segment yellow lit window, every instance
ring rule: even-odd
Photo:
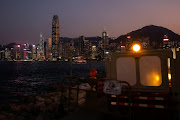
[[[142,85],[147,86],[160,86],[162,83],[161,67],[161,62],[159,57],[157,56],[144,56],[142,57],[141,57],[139,61],[140,69],[140,81]]]

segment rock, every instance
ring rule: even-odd
[[[11,107],[12,110],[15,111],[20,111],[25,110],[25,105],[21,104],[22,105],[18,105],[12,104]]]
[[[10,113],[8,113],[7,116],[7,120],[15,120],[16,116],[14,114]]]
[[[54,103],[50,104],[48,107],[47,106],[45,111],[48,112],[57,112],[58,111],[59,103]]]
[[[60,86],[58,85],[53,85],[49,87],[49,91],[56,91],[60,89]]]
[[[87,83],[81,83],[79,86],[79,89],[86,90],[91,90],[91,86]],[[73,86],[75,87],[71,87],[73,88],[77,88],[78,86],[78,85]]]
[[[11,110],[16,111],[16,109],[17,105],[13,104],[9,104],[9,105],[11,109]]]
[[[19,109],[20,111],[25,110],[25,108],[26,106],[22,104],[23,105],[19,105]]]
[[[51,97],[52,102],[58,102],[59,104],[60,100],[60,97],[58,97],[54,96],[56,97]]]
[[[5,116],[6,115],[1,114],[0,115],[0,120],[4,120],[8,118]]]
[[[16,116],[16,118],[14,119],[19,120],[25,120],[23,116]]]
[[[56,96],[59,96],[57,97],[61,96],[61,92],[56,92]]]
[[[34,105],[35,104],[31,103],[27,105],[26,105],[24,109],[25,109],[25,111],[29,112],[33,111],[34,107]]]
[[[41,112],[36,119],[37,120],[45,120],[45,116],[44,113]]]
[[[30,95],[32,96],[27,96],[24,100],[25,103],[35,103],[36,101],[36,96],[34,96]]]
[[[86,92],[85,91],[81,91],[81,89],[78,93],[78,99],[85,98],[86,96]],[[73,94],[71,94],[72,99],[77,99],[77,92]]]
[[[39,101],[40,102],[44,102],[46,100],[44,98],[37,96],[36,95],[36,99],[37,101],[35,102]]]
[[[46,106],[44,103],[38,103],[34,105],[34,109],[37,109],[41,111],[45,110]]]
[[[81,105],[85,103],[86,99],[84,98],[80,98],[82,99],[78,99],[78,105]],[[76,104],[77,100],[71,100],[71,104],[72,103]]]
[[[55,96],[56,94],[56,92],[50,92],[49,95],[51,96]]]
[[[79,90],[78,95],[78,99],[85,98],[86,96],[86,91],[82,90]],[[77,90],[72,89],[71,92],[70,98],[74,100],[75,99],[77,99]],[[69,92],[66,92],[65,95],[66,98],[69,98]]]
[[[51,104],[52,100],[48,98],[48,99],[45,100],[45,104],[47,105]]]

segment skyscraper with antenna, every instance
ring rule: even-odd
[[[108,33],[106,29],[106,27],[104,27],[104,29],[102,33],[102,38],[103,48],[105,51],[108,47],[109,42],[108,39]]]

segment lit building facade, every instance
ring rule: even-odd
[[[41,59],[40,50],[39,43],[37,46],[37,60],[40,60]]]
[[[108,33],[105,27],[102,33],[102,38],[103,48],[105,51],[108,47],[109,42],[108,37]]]
[[[85,37],[84,36],[80,36],[79,39],[79,52],[81,53],[79,53],[81,56],[84,55],[84,45]]]
[[[32,45],[32,59],[35,60],[37,59],[36,49],[36,45]]]
[[[44,37],[43,39],[42,34],[40,34],[40,42],[39,46],[40,52],[40,60],[44,60],[45,59],[44,52]]]
[[[22,46],[19,44],[14,46],[15,54],[15,58],[16,60],[20,60],[22,58],[21,55],[21,50]]]
[[[49,37],[46,41],[46,59],[51,60],[52,60],[52,50],[51,52],[52,48],[52,39],[50,38]]]
[[[163,47],[164,49],[168,49],[172,47],[173,46],[173,42],[170,41],[168,37],[168,35],[164,35],[163,42]]]
[[[70,51],[71,53],[70,46],[70,42],[66,42],[65,44],[64,42],[64,47],[63,51],[64,49],[63,56],[66,60],[67,59],[71,56],[71,55]]]
[[[104,51],[102,56],[103,56],[104,59],[105,57],[105,55],[107,54],[105,54],[108,48],[109,42],[108,36],[108,32],[107,31],[105,27],[102,33],[102,39],[103,51]]]
[[[0,53],[0,60],[3,61],[5,60],[5,50],[1,50]]]
[[[5,59],[7,60],[11,60],[11,52],[7,47],[5,50]]]
[[[40,49],[40,52],[43,56],[44,54],[44,37],[43,39],[42,34],[40,34],[40,45],[39,43],[40,47],[39,45]]]
[[[59,17],[56,15],[53,16],[52,27],[52,55],[53,59],[55,59],[59,58],[60,55],[59,52],[61,45],[60,47],[59,36]]]
[[[84,40],[84,56],[86,59],[90,59],[91,55],[90,57],[91,51],[91,42],[87,40]]]
[[[95,45],[94,46],[93,44],[92,49],[91,59],[96,59],[97,53],[97,49]]]

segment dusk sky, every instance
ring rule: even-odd
[[[45,39],[51,36],[52,19],[54,14],[56,14],[59,16],[60,28],[60,37],[69,37],[73,38],[83,35],[87,37],[94,36],[101,36],[104,26],[106,26],[110,37],[117,37],[124,34],[151,24],[165,27],[169,29],[178,34],[180,34],[180,0],[0,0],[0,44],[7,44],[11,42],[35,44],[39,43],[40,32],[42,33]]]

